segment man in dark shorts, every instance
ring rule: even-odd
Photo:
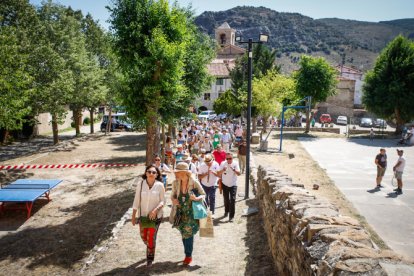
[[[378,189],[383,187],[381,184],[382,179],[385,173],[387,165],[387,158],[386,151],[384,148],[380,148],[380,153],[376,155],[375,162],[375,163],[377,167],[376,187]]]

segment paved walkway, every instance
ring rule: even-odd
[[[366,139],[342,139],[324,138],[320,139],[300,138],[301,143],[309,153],[327,173],[344,195],[358,210],[386,243],[390,247],[398,253],[414,257],[414,224],[412,220],[414,216],[414,147],[404,147],[404,156],[406,160],[406,167],[403,178],[403,195],[396,195],[391,184],[392,168],[397,161],[396,140],[379,140],[370,141]],[[375,189],[376,169],[374,163],[374,158],[382,146],[387,150],[388,166],[383,182],[384,187],[380,191]]]

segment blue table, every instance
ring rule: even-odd
[[[27,212],[27,218],[31,217],[30,216],[34,201],[40,197],[44,196],[50,201],[49,193],[51,189],[57,186],[63,180],[52,180],[30,179],[20,179],[0,189],[0,202],[3,202],[0,206],[2,212],[5,208],[5,203],[25,203]]]

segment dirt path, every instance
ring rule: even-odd
[[[172,228],[168,222],[163,223],[160,228],[157,243],[156,261],[150,272],[144,268],[145,249],[138,235],[138,228],[131,225],[129,212],[134,193],[133,179],[144,171],[143,166],[134,168],[35,170],[16,173],[0,178],[1,182],[23,177],[53,179],[62,179],[63,183],[51,192],[52,202],[38,201],[35,205],[32,217],[26,221],[24,211],[7,211],[0,215],[0,275],[143,275],[147,274],[162,275],[275,275],[265,235],[262,228],[260,215],[242,218],[241,214],[244,208],[257,205],[254,199],[246,201],[239,197],[236,208],[236,217],[233,223],[229,223],[220,216],[224,213],[221,196],[217,193],[218,200],[216,217],[215,238],[211,239],[196,237],[195,242],[193,266],[185,270],[179,263],[184,258],[182,242],[178,231]],[[114,133],[109,136],[96,135],[69,141],[55,150],[50,150],[3,161],[8,164],[59,164],[104,162],[109,163],[142,163],[144,159],[144,138],[142,134],[128,133]],[[244,177],[239,177],[239,192],[244,191]],[[167,207],[164,214],[170,213]]]

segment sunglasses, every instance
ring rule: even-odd
[[[161,159],[155,159],[155,161],[161,161]]]
[[[226,158],[226,160],[232,160],[234,158]]]
[[[157,171],[154,171],[150,170],[145,172],[147,172],[147,173],[155,175],[157,174]]]

